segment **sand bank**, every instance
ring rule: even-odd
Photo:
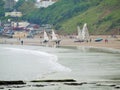
[[[61,38],[60,46],[85,46],[100,47],[111,48],[116,49],[120,49],[120,35],[115,36],[117,37],[112,37],[108,35],[98,35],[100,36],[96,35],[98,36],[90,36],[90,37],[92,41],[90,42],[74,42],[75,38],[73,38],[65,37]],[[19,45],[21,44],[21,40],[23,40],[25,42],[22,44],[27,45],[35,45],[39,46],[39,45],[54,46],[55,44],[55,42],[50,42],[43,44],[41,43],[42,39],[41,38],[37,38],[38,37],[34,38],[20,38],[22,39],[20,40],[17,38],[8,38],[10,39],[6,38],[0,38],[0,43],[3,44],[15,44]],[[103,40],[99,42],[95,42],[96,37],[97,38],[103,38]],[[109,40],[108,41],[106,44],[105,39]]]
[[[61,45],[62,46],[86,46],[99,47],[111,48],[116,49],[120,49],[120,36],[116,36],[119,38],[114,38],[107,36],[91,36],[92,41],[90,42],[74,42],[74,40],[72,39],[66,39],[62,40]],[[96,37],[97,38],[103,38],[103,40],[99,42],[95,42]],[[105,39],[109,40],[107,41],[109,42],[105,42]]]

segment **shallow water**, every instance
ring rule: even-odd
[[[114,78],[112,77],[119,78],[120,74],[120,54],[118,53],[114,53],[114,54],[109,52],[109,53],[104,51],[104,52],[98,50],[98,53],[96,49],[95,51],[90,49],[89,51],[89,49],[85,50],[81,49],[76,49],[78,50],[71,50],[71,52],[69,51],[66,53],[61,53],[61,55],[59,54],[61,57],[59,58],[63,58],[60,60],[63,60],[67,62],[68,63],[64,65],[66,66],[68,65],[68,67],[72,69],[72,72],[75,72],[71,74],[73,74],[73,75],[77,80],[79,79],[81,81],[85,81],[102,80],[111,80]],[[63,62],[62,64],[64,64]],[[69,63],[69,65],[67,64]]]
[[[47,74],[54,72],[65,71],[69,71],[71,70],[67,68],[58,63],[57,62],[58,59],[56,55],[45,52],[44,49],[42,52],[42,48],[37,47],[37,48],[32,47],[12,46],[6,45],[8,46],[1,46],[0,49],[1,53],[0,51],[0,80],[30,80],[39,78],[45,75],[46,74]],[[33,50],[36,49],[38,50]]]
[[[32,46],[28,46],[4,45],[0,45],[0,80],[26,80],[28,81],[36,79],[67,79],[71,78],[77,80],[77,82],[92,82],[97,81],[95,82],[106,81],[112,81],[111,83],[115,82],[120,80],[120,53],[117,51],[109,49],[98,49],[82,47],[76,48],[52,48],[48,47]],[[63,85],[60,84],[55,86],[50,86],[42,88],[27,88],[27,90],[47,90],[49,87],[49,90],[68,90],[66,89],[73,90],[114,90],[114,88],[112,87],[105,87],[107,86],[98,87],[94,85],[90,84],[91,85],[85,85],[76,87]],[[23,88],[19,90],[26,90],[26,88]],[[119,84],[118,81],[117,84]]]

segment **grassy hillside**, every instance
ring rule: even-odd
[[[59,0],[58,2],[52,5],[47,8],[34,9],[33,5],[29,4],[25,4],[25,3],[18,8],[23,12],[24,12],[24,16],[23,18],[24,20],[28,20],[30,22],[39,24],[41,24],[39,25],[48,23],[49,24],[53,24],[55,29],[59,31],[60,33],[64,33],[71,34],[76,32],[76,28],[78,24],[82,29],[83,24],[86,23],[88,24],[88,28],[91,34],[118,34],[120,29],[120,4],[119,6],[120,0]],[[29,10],[24,8],[26,7],[31,7],[31,9]],[[30,5],[32,6],[29,6]]]
[[[0,18],[1,20],[4,16],[4,4],[3,0],[1,0],[0,3]]]
[[[80,25],[82,29],[83,24],[86,23],[88,24],[88,27],[91,34],[119,34],[120,28],[120,4],[119,6],[120,0],[103,0],[99,5],[89,8],[87,11],[83,12],[83,13],[71,18],[71,19],[68,20],[63,23],[59,24],[61,25],[61,30],[65,30],[63,31],[69,33],[74,33],[76,30],[77,25]]]

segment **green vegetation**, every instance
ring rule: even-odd
[[[15,8],[18,10],[22,12],[24,16],[21,18],[24,20],[26,20],[32,23],[43,24],[53,24],[54,28],[59,31],[57,32],[63,33],[72,34],[76,32],[76,28],[78,24],[82,29],[84,23],[86,23],[88,24],[88,28],[91,34],[118,34],[120,30],[120,4],[119,6],[120,0],[60,0],[47,8],[35,8],[34,2],[36,1],[34,0],[30,0],[26,1],[24,0],[20,0],[16,3]]]
[[[0,18],[1,20],[4,16],[5,11],[4,10],[4,4],[3,0],[1,0],[0,3]]]
[[[35,10],[35,4],[34,6],[35,0],[27,0],[29,1],[24,0],[20,0],[16,3],[15,8],[15,9],[22,12],[24,16],[25,15],[30,15],[28,14]],[[33,15],[34,17],[34,14]]]
[[[30,13],[25,15],[24,18],[31,22],[39,24],[47,24],[45,23],[53,24],[55,29],[62,33],[66,33],[68,34],[75,33],[77,25],[80,25],[81,29],[84,23],[86,23],[88,24],[88,27],[91,34],[117,34],[119,30],[120,26],[120,16],[119,18],[120,12],[120,4],[119,6],[120,0],[59,0],[58,2],[52,5],[47,8],[43,8],[34,10]]]
[[[97,5],[98,6],[93,6],[89,8],[89,9],[75,17],[73,17],[70,19],[61,24],[61,26],[62,30],[66,30],[66,33],[69,29],[70,32],[74,32],[76,29],[77,24],[79,24],[80,26],[84,25],[82,24],[86,22],[87,24],[88,22],[88,27],[91,33],[94,34],[118,34],[118,32],[120,28],[120,12],[119,8],[120,10],[120,4],[119,6],[120,1],[118,0],[113,0],[115,1],[109,0],[104,0]]]

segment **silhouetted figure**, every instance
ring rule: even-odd
[[[90,42],[92,42],[92,39],[90,37]]]
[[[105,39],[105,43],[108,43],[108,39]]]
[[[55,41],[56,45],[59,45],[61,40],[57,40],[59,41]]]
[[[88,43],[88,40],[85,41]]]
[[[58,43],[59,46],[61,40],[59,40]]]
[[[23,40],[21,40],[21,45],[23,45]]]

